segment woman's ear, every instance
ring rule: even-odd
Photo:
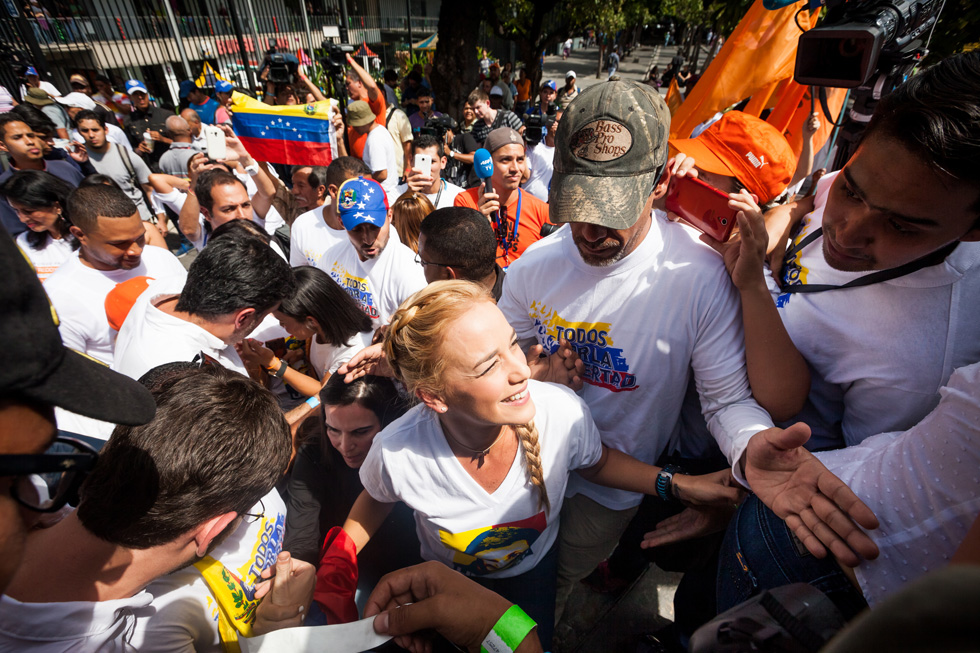
[[[428,391],[420,389],[416,391],[417,398],[428,407],[437,413],[445,413],[448,409],[448,407],[443,400],[443,399]]]

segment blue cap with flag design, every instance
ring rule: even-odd
[[[349,231],[361,224],[367,223],[379,227],[383,227],[387,218],[389,208],[385,191],[377,181],[367,178],[359,177],[345,181],[339,189],[337,199],[338,204],[337,210],[345,229]]]

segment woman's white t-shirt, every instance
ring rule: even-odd
[[[16,237],[17,244],[30,260],[36,271],[38,278],[42,283],[64,263],[71,255],[73,251],[70,238],[56,239],[49,237],[43,247],[36,249],[28,243],[28,232],[23,232]]]
[[[528,387],[537,412],[534,421],[538,429],[541,460],[551,509],[547,512],[539,504],[539,494],[530,481],[525,468],[523,452],[520,448],[505,479],[495,491],[489,494],[464,469],[451,450],[435,412],[421,404],[377,434],[359,473],[363,486],[374,499],[383,502],[403,502],[414,510],[423,559],[441,562],[468,575],[502,578],[516,576],[532,569],[554,544],[558,531],[559,515],[570,471],[597,464],[603,451],[599,435],[586,404],[566,387],[531,380]]]
[[[349,345],[337,346],[317,343],[314,337],[310,353],[310,361],[318,379],[322,382],[324,378],[336,372],[343,364],[347,362],[358,352],[371,345],[373,331],[359,332],[349,340]]]

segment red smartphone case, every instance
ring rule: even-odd
[[[673,179],[666,198],[666,208],[696,229],[720,242],[727,242],[736,224],[737,211],[728,207],[729,199],[728,195],[693,177],[686,176]]]

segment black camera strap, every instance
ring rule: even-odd
[[[788,293],[813,293],[867,286],[902,277],[920,270],[941,263],[955,249],[959,242],[955,242],[932,254],[895,268],[879,271],[859,277],[843,285],[819,284],[795,284],[786,286],[781,292]],[[786,251],[785,258],[795,255],[822,235],[822,227],[819,227],[800,242]]]

